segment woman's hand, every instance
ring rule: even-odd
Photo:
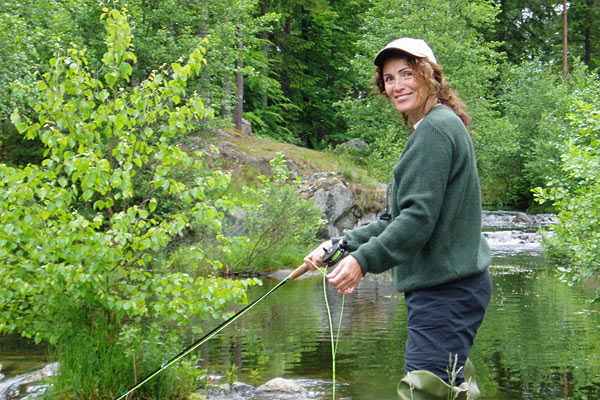
[[[324,267],[325,263],[322,262],[322,258],[325,253],[325,249],[330,249],[333,245],[331,239],[322,243],[315,249],[304,258],[305,263],[310,269],[315,270],[314,264],[320,267]]]
[[[334,269],[327,276],[328,281],[337,288],[340,294],[352,294],[360,282],[363,276],[362,270],[360,265],[356,258],[350,255],[341,260]]]

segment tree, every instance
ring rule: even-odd
[[[234,204],[216,194],[228,184],[228,176],[219,171],[203,174],[201,161],[183,151],[177,142],[193,127],[193,120],[209,116],[198,94],[187,92],[186,84],[204,65],[203,48],[198,46],[184,65],[176,61],[169,69],[155,72],[133,89],[126,89],[136,58],[131,50],[132,34],[126,15],[120,11],[104,9],[102,16],[107,24],[107,48],[100,71],[90,71],[84,50],[75,47],[50,60],[51,68],[32,86],[16,86],[15,91],[30,98],[33,115],[28,116],[16,108],[11,118],[18,130],[28,138],[38,138],[46,149],[42,164],[16,168],[0,164],[0,281],[4,288],[0,294],[0,332],[17,332],[38,342],[48,342],[64,357],[81,356],[75,363],[61,362],[61,377],[72,377],[65,387],[58,386],[54,390],[70,398],[111,398],[141,374],[145,374],[172,350],[160,343],[179,344],[184,333],[199,333],[198,320],[219,318],[228,305],[245,301],[245,287],[255,281],[230,281],[197,275],[194,268],[174,268],[171,263],[156,263],[156,256],[166,252],[194,221],[219,232],[223,211]],[[170,376],[145,388],[153,397],[174,398],[184,395],[192,381],[178,382],[176,390],[169,389]],[[196,264],[218,267],[204,252],[196,251]],[[82,347],[66,352],[74,343]],[[182,379],[190,375],[179,370]]]
[[[23,106],[23,99],[16,95],[11,88],[12,82],[18,79],[24,82],[33,82],[33,72],[42,66],[50,57],[55,48],[66,41],[71,24],[68,14],[60,0],[41,1],[33,0],[26,1],[14,0],[3,1],[3,6],[0,15],[0,79],[0,160],[14,164],[23,165],[30,161],[41,159],[41,147],[38,142],[23,141],[21,137],[10,124],[10,116],[13,102]]]
[[[344,121],[335,115],[335,102],[344,98],[354,87],[354,78],[347,74],[350,60],[355,52],[355,43],[362,19],[362,12],[370,2],[364,0],[344,1],[311,0],[295,1],[283,0],[276,2],[265,2],[267,7],[276,10],[281,15],[279,28],[271,34],[271,40],[277,50],[272,56],[273,62],[273,75],[281,84],[283,93],[294,107],[288,107],[283,122],[287,129],[295,135],[299,143],[313,148],[325,145],[329,142],[344,140],[346,127]]]

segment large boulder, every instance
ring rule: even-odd
[[[371,222],[376,218],[375,213],[364,213],[356,203],[354,193],[342,179],[340,174],[332,172],[323,172],[314,174],[302,183],[299,189],[299,193],[303,198],[312,199],[315,203],[323,212],[323,217],[328,222],[321,236],[325,238],[330,238],[342,236],[345,231],[355,228],[357,226]]]

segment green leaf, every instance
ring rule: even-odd
[[[157,203],[156,199],[152,198],[149,202],[149,210],[152,212],[154,212],[156,208],[157,204]]]

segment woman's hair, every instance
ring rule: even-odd
[[[431,62],[425,58],[418,58],[401,51],[391,52],[388,57],[399,57],[405,59],[408,65],[412,67],[417,78],[428,90],[429,98],[426,102],[426,114],[437,102],[430,99],[437,98],[439,102],[448,106],[458,115],[468,130],[471,124],[471,116],[467,113],[465,104],[444,77],[443,72],[443,68],[439,65]],[[380,66],[376,67],[376,71],[375,82],[381,94],[385,94],[385,83],[383,77],[383,67],[385,61]],[[407,126],[410,126],[407,115],[403,114],[404,121]]]

